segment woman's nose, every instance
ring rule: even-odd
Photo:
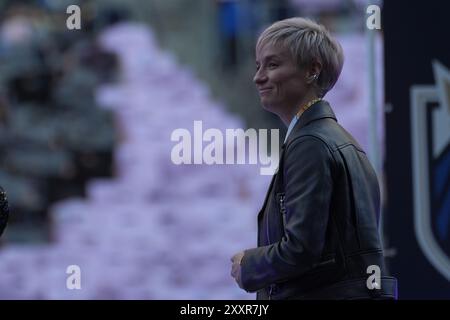
[[[259,69],[255,74],[253,80],[255,84],[261,84],[267,81],[267,77],[265,73],[260,70],[262,69]]]

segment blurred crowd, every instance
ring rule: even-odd
[[[245,124],[237,117],[231,116],[223,105],[212,99],[207,84],[200,82],[192,72],[177,63],[173,55],[160,49],[152,30],[146,25],[128,21],[106,27],[97,33],[94,41],[100,52],[113,52],[120,67],[116,81],[89,83],[93,101],[99,105],[96,112],[114,115],[118,136],[115,141],[105,139],[113,149],[114,177],[91,177],[85,184],[85,194],[81,196],[72,195],[51,205],[48,212],[52,225],[52,242],[41,246],[7,243],[0,252],[0,299],[247,299],[253,297],[237,288],[229,274],[229,259],[231,254],[240,248],[252,246],[255,238],[255,218],[270,177],[258,175],[259,166],[176,166],[171,161],[171,133],[178,128],[191,128],[194,120],[202,120],[205,128],[242,128]],[[81,290],[69,290],[66,286],[66,268],[73,264],[81,269]],[[102,124],[94,123],[91,131],[86,132],[80,140],[83,150],[98,151],[93,147],[84,148],[84,142],[92,138],[95,148]],[[74,119],[60,119],[67,128]],[[228,149],[236,146],[224,145]]]
[[[66,197],[85,194],[85,183],[92,176],[111,176],[113,172],[113,161],[112,154],[116,137],[113,113],[99,108],[93,96],[95,88],[102,83],[114,81],[118,67],[116,57],[97,46],[94,40],[96,32],[114,21],[115,16],[106,12],[102,19],[89,21],[87,13],[82,30],[67,30],[65,22],[67,16],[64,8],[24,4],[23,2],[11,1],[3,4],[1,12],[0,43],[0,183],[7,191],[12,213],[10,223],[11,230],[16,226],[27,226],[39,231],[50,225],[46,212],[50,204]],[[12,235],[20,237],[20,230]],[[46,239],[49,234],[43,233],[42,237]]]

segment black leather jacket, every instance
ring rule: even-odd
[[[282,148],[278,172],[274,175],[258,218],[258,247],[246,250],[241,263],[241,278],[244,289],[250,292],[258,291],[257,299],[346,299],[397,298],[397,284],[395,278],[387,276],[378,229],[380,206],[380,193],[376,175],[364,152],[352,136],[339,125],[331,108],[326,101],[320,101],[305,111],[296,124]],[[379,266],[381,289],[369,288],[367,281],[373,271],[368,272],[367,268],[372,265]]]

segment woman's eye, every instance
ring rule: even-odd
[[[274,63],[269,63],[268,66],[270,68],[276,68],[278,65]]]

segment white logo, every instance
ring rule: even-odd
[[[76,289],[81,289],[81,270],[79,266],[77,265],[69,265],[66,270],[66,273],[70,275],[67,279],[66,281],[66,285],[67,289],[71,290]]]
[[[450,258],[440,245],[432,226],[433,221],[432,217],[433,209],[431,205],[433,200],[430,196],[431,191],[430,184],[433,176],[429,165],[445,153],[450,141],[450,97],[449,93],[450,83],[450,71],[436,59],[433,63],[433,69],[436,85],[413,85],[410,90],[411,112],[411,134],[414,198],[414,223],[416,236],[423,253],[434,267],[450,282]],[[443,222],[450,221],[445,219],[448,214],[448,210],[442,210],[441,214],[436,217],[441,218]],[[431,129],[427,124],[428,113],[430,113],[431,123]],[[438,103],[439,105],[430,110],[429,103]],[[442,223],[443,228],[448,228],[450,223]],[[431,140],[431,145],[427,142]]]
[[[380,274],[381,276],[380,267],[377,265],[369,265],[366,271],[367,274],[371,274],[368,278],[366,282],[366,285],[369,290],[377,289],[381,289],[381,279]]]
[[[369,5],[367,8],[366,13],[371,15],[366,19],[366,24],[367,28],[371,30],[376,29],[381,29],[381,11],[379,6],[377,5]]]
[[[268,129],[259,129],[258,132],[254,129],[225,129],[225,141],[223,134],[219,129],[211,128],[203,132],[202,121],[194,121],[194,135],[192,139],[189,129],[179,128],[173,131],[171,135],[171,141],[180,142],[172,148],[171,155],[172,162],[177,165],[184,164],[192,164],[193,157],[193,164],[205,164],[209,165],[216,164],[245,164],[246,158],[245,152],[246,148],[245,142],[247,137],[249,151],[248,158],[248,164],[257,164],[258,160],[264,167],[260,168],[260,175],[273,175],[278,164],[279,158],[279,129],[271,129],[271,153],[268,157],[267,142]],[[210,143],[203,148],[203,141]],[[235,148],[237,154],[235,159]],[[237,139],[237,145],[234,144]],[[226,154],[224,159],[224,150]]]
[[[67,18],[66,22],[66,25],[69,30],[77,29],[81,29],[81,10],[79,6],[75,5],[71,5],[67,7],[66,12],[68,14],[72,14]]]

